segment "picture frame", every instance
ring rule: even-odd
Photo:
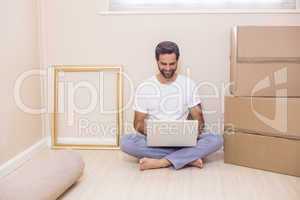
[[[120,137],[123,130],[123,85],[122,70],[122,66],[113,65],[113,66],[102,65],[98,66],[79,66],[71,65],[73,66],[67,65],[54,65],[53,68],[54,72],[53,83],[53,111],[51,119],[51,145],[52,149],[120,149]],[[68,73],[78,73],[93,72],[97,73],[101,72],[105,73],[106,72],[112,72],[116,74],[116,97],[115,101],[117,106],[116,114],[115,118],[116,122],[116,132],[114,144],[90,144],[77,142],[73,143],[64,143],[58,141],[58,118],[59,96],[59,72]]]

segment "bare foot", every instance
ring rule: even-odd
[[[141,158],[139,162],[140,166],[140,170],[144,170],[153,169],[169,167],[172,164],[166,159],[159,159],[145,158]]]
[[[204,166],[203,161],[202,159],[198,159],[194,161],[190,163],[189,162],[189,166],[198,167],[199,168],[203,168],[203,164]]]

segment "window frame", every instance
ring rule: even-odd
[[[159,10],[157,11],[153,10],[149,10],[127,11],[116,11],[110,10],[110,1],[112,0],[99,0],[97,1],[101,1],[101,8],[98,12],[99,15],[170,15],[179,14],[183,15],[212,14],[300,14],[300,0],[296,0],[296,9],[210,9],[188,10]]]

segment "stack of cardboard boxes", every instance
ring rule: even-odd
[[[300,176],[300,27],[291,26],[285,27],[245,26],[233,27],[232,36],[230,77],[232,85],[229,87],[232,95],[225,97],[225,110],[224,123],[225,127],[224,136],[224,141],[225,163],[229,163],[291,175]]]

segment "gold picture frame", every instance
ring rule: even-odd
[[[53,65],[54,71],[54,84],[53,82],[54,88],[54,99],[53,106],[54,108],[51,119],[52,120],[51,125],[51,145],[52,149],[64,149],[68,148],[73,149],[120,149],[120,137],[123,130],[123,85],[122,70],[122,66],[79,66],[71,65],[73,66],[67,65]],[[107,144],[66,144],[58,143],[57,138],[57,124],[58,102],[58,74],[61,72],[106,72],[104,71],[111,72],[116,72],[117,76],[117,100],[116,98],[117,104],[117,111],[116,122],[117,120],[116,144],[111,144],[113,145]]]

